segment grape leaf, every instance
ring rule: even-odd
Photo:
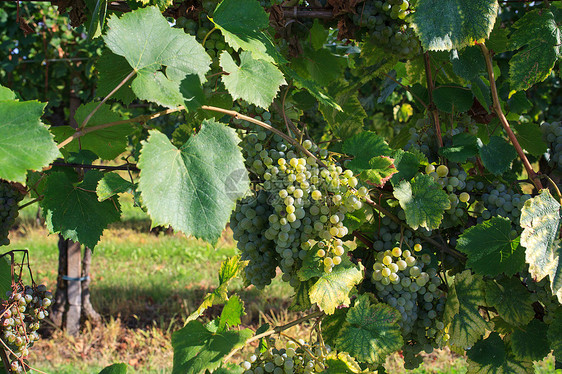
[[[326,364],[327,368],[320,374],[347,374],[360,373],[364,373],[367,371],[363,371],[355,359],[348,354],[344,352],[331,352],[326,358]]]
[[[364,131],[345,140],[343,147],[343,151],[348,154],[355,156],[346,166],[357,174],[361,173],[363,170],[370,169],[370,162],[373,157],[380,156],[391,156],[393,152],[383,138],[374,132],[368,131]]]
[[[346,323],[342,328],[339,336],[336,341],[336,346],[338,350],[347,352],[353,357],[360,361],[370,363],[382,363],[390,353],[399,350],[403,343],[400,327],[397,322],[400,320],[400,313],[389,305],[382,303],[371,305],[368,295],[362,295],[357,298],[354,306],[349,309],[346,318]]]
[[[245,341],[253,335],[252,331],[248,329],[237,331],[213,332],[208,329],[200,321],[191,321],[183,328],[177,331],[172,334],[172,344],[174,352],[172,374],[198,374],[207,370],[211,370],[217,368],[221,363],[225,356],[232,350],[240,347],[244,345]]]
[[[418,0],[416,10],[412,16],[412,26],[419,38],[424,49],[436,51],[442,50],[461,49],[489,36],[493,28],[498,10],[498,0],[450,0],[446,2],[439,0]]]
[[[277,94],[281,85],[287,84],[280,70],[274,65],[268,61],[254,59],[250,53],[244,51],[240,55],[240,65],[236,64],[228,52],[224,51],[220,57],[220,65],[228,74],[222,75],[222,81],[229,92],[235,100],[239,98],[257,106],[267,109]]]
[[[439,184],[437,184],[431,176],[423,174],[419,174],[411,181],[403,181],[394,189],[394,195],[399,201],[400,205],[405,212],[406,217],[406,221],[411,228],[416,229],[421,226],[429,230],[438,228],[442,220],[444,211],[450,207],[450,202],[447,195],[443,190]]]
[[[128,369],[127,365],[124,363],[118,363],[108,366],[102,370],[99,374],[126,374]]]
[[[284,63],[285,60],[275,47],[269,36],[261,31],[269,26],[269,18],[264,9],[257,0],[223,0],[217,7],[214,12],[212,20],[216,27],[221,30],[226,42],[235,50],[240,49],[251,52],[254,59],[258,59],[270,62]]]
[[[112,160],[119,156],[126,148],[128,144],[127,138],[133,131],[131,124],[122,124],[115,126],[109,127],[88,133],[69,143],[63,149],[69,152],[77,152],[80,150],[90,150],[104,160]],[[117,113],[112,111],[109,105],[103,104],[91,118],[87,124],[86,129],[92,127],[122,120],[124,119]],[[81,125],[84,120],[97,106],[99,102],[91,102],[86,104],[82,105],[76,110],[75,119],[78,125]],[[69,126],[59,126],[51,128],[51,132],[55,134],[55,138],[59,143],[75,133],[75,129]]]
[[[452,139],[454,145],[447,147],[443,147],[439,149],[439,154],[448,159],[449,161],[461,163],[465,162],[468,158],[472,157],[478,154],[477,138],[473,135],[464,132],[459,134],[454,135]]]
[[[394,160],[388,157],[383,156],[379,156],[371,159],[369,163],[369,169],[363,170],[360,176],[363,179],[368,183],[379,187],[383,187],[386,183],[397,171],[393,163]]]
[[[332,273],[324,273],[309,290],[310,302],[318,304],[319,308],[327,314],[333,314],[337,307],[343,304],[347,305],[350,303],[349,294],[353,287],[359,283],[363,277],[363,267],[359,262],[359,266],[354,264],[346,257],[342,257],[342,263],[334,267]]]
[[[526,260],[529,265],[529,272],[538,282],[548,275],[549,276],[552,293],[558,297],[558,301],[562,303],[562,268],[561,259],[562,249],[558,236],[560,228],[560,204],[551,195],[547,189],[541,191],[540,195],[526,201],[521,213],[520,224],[523,229],[521,237],[521,243],[526,249]]]
[[[226,327],[233,327],[237,326],[241,324],[241,316],[245,315],[244,306],[244,302],[240,299],[238,295],[234,295],[229,298],[222,311],[219,321],[219,331],[226,331]]]
[[[48,177],[44,192],[44,197],[40,203],[50,233],[59,233],[66,239],[70,239],[94,249],[104,230],[111,223],[120,220],[120,206],[117,199],[110,199],[100,202],[95,191],[98,183],[104,175],[99,171],[91,170],[86,173],[83,181],[71,180],[67,174],[60,172],[53,173]]]
[[[537,319],[533,319],[532,321],[521,329],[515,330],[511,336],[511,348],[516,358],[521,360],[530,361],[532,360],[537,361],[543,359],[550,351],[550,349],[547,337],[548,326],[543,322]]]
[[[533,367],[531,362],[527,361],[520,361],[516,359],[506,346],[499,335],[495,331],[485,339],[479,341],[467,352],[468,360],[468,369],[467,374],[527,374],[533,372]]]
[[[468,255],[467,266],[476,272],[483,275],[495,276],[503,272],[507,275],[512,275],[522,270],[525,263],[524,253],[524,249],[519,242],[519,238],[513,239],[510,238],[512,227],[509,219],[498,216],[465,230],[458,238],[456,249]]]
[[[0,179],[25,183],[27,170],[40,170],[61,155],[53,139],[52,135],[41,121],[41,117],[46,104],[35,101],[0,101]]]
[[[480,144],[479,154],[485,167],[494,174],[501,175],[509,169],[513,160],[518,156],[513,146],[501,137],[499,136],[491,136],[488,144],[486,145]]]
[[[535,124],[531,123],[523,123],[519,124],[515,123],[514,122],[513,127],[516,133],[516,136],[521,146],[532,155],[539,157],[547,151],[547,146],[543,139],[541,130],[539,126]]]
[[[557,60],[560,56],[560,47],[562,43],[562,37],[561,32],[554,15],[550,10],[544,9],[536,9],[523,14],[525,15],[511,26],[515,30],[510,37],[510,43],[511,49],[521,49],[510,59],[509,81],[511,90],[526,90],[535,84],[541,82],[549,76]]]
[[[117,194],[128,192],[133,192],[135,187],[133,183],[122,178],[119,174],[115,173],[106,173],[103,177],[98,183],[96,190],[97,195],[99,201],[103,201],[116,195]]]
[[[143,144],[138,164],[140,171],[139,189],[154,225],[169,225],[185,233],[214,243],[220,236],[238,199],[249,189],[249,183],[241,152],[238,146],[239,140],[234,130],[212,120],[205,120],[199,133],[193,136],[179,149],[174,146],[165,135],[157,131],[150,131],[150,136]],[[242,178],[232,178],[233,174]]]
[[[308,75],[307,78],[310,78],[315,81],[321,86],[327,86],[340,76],[342,72],[342,64],[339,57],[336,56],[326,49],[315,50],[311,48],[305,48],[302,56],[297,59],[294,59],[291,64],[294,68],[298,65],[303,67]]]
[[[492,280],[485,283],[486,304],[495,308],[502,319],[509,324],[517,326],[523,326],[530,322],[533,318],[535,314],[529,292],[527,290],[518,279],[514,278],[506,278],[508,279]]]
[[[473,103],[473,96],[471,90],[463,87],[452,86],[441,86],[436,88],[433,92],[434,103],[439,110],[449,113],[461,113],[470,109]]]
[[[132,69],[127,61],[124,57],[116,55],[108,49],[104,49],[103,53],[99,58],[96,65],[96,70],[98,73],[98,79],[96,93],[98,96],[105,97],[125,79]],[[128,81],[115,92],[112,96],[113,99],[120,100],[123,104],[128,105],[135,99],[135,94],[132,90],[130,81]]]
[[[562,309],[558,307],[558,309],[555,313],[554,318],[552,322],[548,328],[547,337],[550,344],[550,348],[553,352],[554,356],[559,359],[562,355]]]
[[[518,91],[511,95],[508,100],[508,106],[510,112],[514,112],[518,114],[522,114],[527,112],[533,108],[533,104],[528,99],[526,93],[522,91]]]
[[[445,324],[449,326],[450,344],[459,348],[465,349],[474,345],[475,342],[483,336],[489,324],[480,316],[478,308],[481,305],[486,305],[483,282],[480,276],[471,274],[470,270],[466,270],[456,275],[454,281],[450,286],[445,307],[443,318]]]
[[[196,41],[195,37],[187,34],[181,30],[170,26],[166,19],[156,7],[147,7],[125,14],[120,18],[113,16],[108,19],[108,31],[104,38],[106,45],[114,54],[125,57],[130,66],[129,72],[135,71],[137,75],[131,83],[132,90],[138,97],[172,107],[176,105],[180,96],[179,85],[186,75],[197,74],[202,83],[206,80],[205,75],[210,68],[211,59],[200,44]],[[157,71],[165,66],[165,76],[163,71]],[[155,42],[164,40],[166,43]]]

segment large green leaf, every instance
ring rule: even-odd
[[[493,276],[497,275],[503,272],[507,275],[512,275],[523,269],[525,262],[524,248],[519,244],[519,238],[511,239],[510,235],[512,230],[511,222],[509,219],[501,217],[493,217],[493,218],[480,224],[471,227],[463,232],[458,239],[456,248],[468,256],[467,266],[479,274]]]
[[[471,274],[470,270],[466,270],[456,275],[454,281],[450,286],[445,307],[443,319],[445,324],[449,326],[450,344],[459,348],[465,349],[474,345],[475,342],[483,336],[489,324],[483,319],[479,313],[478,307],[482,305],[486,305],[483,282],[480,276]]]
[[[258,0],[223,0],[217,7],[214,12],[212,20],[224,36],[227,43],[236,50],[240,49],[251,52],[254,58],[270,62],[284,62],[284,58],[279,53],[276,49],[269,36],[262,31],[269,26],[269,17]]]
[[[398,322],[400,318],[400,313],[389,305],[382,303],[371,305],[368,295],[362,295],[357,298],[354,306],[349,309],[346,318],[346,323],[342,328],[336,343],[336,349],[347,352],[353,357],[360,361],[371,363],[383,363],[388,355],[393,352],[398,350],[403,344],[403,340]]]
[[[339,103],[325,91],[322,87],[312,80],[305,78],[298,74],[293,70],[285,66],[283,69],[283,71],[287,77],[292,79],[295,87],[306,90],[317,100],[319,104],[327,108],[332,108],[338,111],[343,111]]]
[[[521,146],[532,155],[539,157],[547,151],[547,146],[542,137],[542,132],[540,128],[537,124],[531,123],[523,123],[519,124],[515,123],[514,122],[513,127],[516,133],[516,136]]]
[[[492,136],[488,144],[480,146],[479,154],[485,167],[491,172],[497,175],[500,175],[509,169],[513,160],[518,156],[513,146],[500,136]]]
[[[226,355],[233,349],[243,346],[246,340],[253,335],[252,331],[248,329],[237,331],[213,332],[208,329],[199,321],[191,321],[183,328],[177,331],[172,334],[172,345],[174,350],[173,367],[172,374],[197,374],[217,368],[221,363]]]
[[[328,86],[335,80],[339,78],[343,70],[342,59],[324,48],[316,50],[309,47],[304,49],[303,53],[299,58],[292,61],[291,66],[300,72],[303,72],[306,77],[311,79],[318,83],[321,86]]]
[[[543,190],[539,195],[526,201],[521,213],[520,224],[523,229],[521,237],[521,243],[526,249],[526,260],[529,265],[529,270],[532,276],[538,281],[549,275],[553,295],[557,295],[559,302],[562,302],[562,265],[560,256],[562,253],[562,249],[559,238],[560,222],[560,204],[553,198],[548,190]]]
[[[103,369],[99,374],[126,374],[128,368],[126,364],[124,363],[118,363],[111,365]]]
[[[120,18],[113,16],[107,21],[109,29],[104,38],[106,45],[114,54],[125,57],[130,66],[130,70],[139,74],[131,83],[132,90],[138,97],[171,107],[177,105],[177,98],[181,96],[179,89],[179,83],[188,75],[197,74],[202,82],[206,81],[205,74],[209,71],[211,60],[204,48],[191,36],[176,28],[172,28],[166,19],[156,7],[148,7],[125,14]],[[165,67],[165,73],[156,71]]]
[[[0,258],[0,300],[5,300],[7,292],[11,291],[12,280],[11,275],[11,267],[10,262],[7,255],[6,257]]]
[[[486,65],[484,57],[479,47],[477,46],[471,46],[473,47],[468,47],[460,51],[453,51],[451,55],[451,61],[454,72],[459,76],[468,81],[472,81],[481,75],[486,73]]]
[[[399,200],[400,206],[404,209],[408,225],[415,229],[421,226],[429,230],[438,228],[442,220],[444,211],[450,207],[450,202],[447,195],[440,185],[436,183],[430,175],[420,174],[411,181],[403,181],[394,189],[394,196]]]
[[[526,13],[511,27],[515,30],[510,37],[511,48],[516,49],[523,48],[511,58],[510,63],[509,82],[511,90],[526,90],[535,84],[544,80],[549,76],[557,60],[560,56],[560,48],[562,44],[562,37],[560,28],[554,15],[550,10],[542,9],[536,9]]]
[[[418,0],[415,13],[412,18],[412,26],[420,39],[424,50],[442,50],[461,49],[489,36],[493,28],[497,14],[498,8],[497,0]]]
[[[497,333],[493,332],[485,339],[479,341],[467,352],[468,360],[468,374],[524,374],[533,373],[533,367],[531,362],[527,361],[520,361],[514,357]]]
[[[509,324],[517,326],[524,326],[534,317],[535,313],[532,305],[532,301],[530,295],[525,286],[522,285],[518,278],[506,278],[508,279],[492,280],[485,283],[485,292],[487,305],[495,308],[502,319]]]
[[[379,187],[383,187],[386,183],[397,171],[395,167],[393,162],[394,160],[388,157],[383,156],[379,156],[371,159],[369,163],[369,169],[363,171],[359,176],[368,183]]]
[[[134,130],[130,124],[122,124],[94,131],[84,135],[79,138],[74,140],[64,147],[64,150],[70,152],[77,152],[80,150],[89,150],[93,152],[103,159],[108,160],[112,160],[124,152],[128,144],[127,137]],[[120,114],[112,111],[109,105],[103,104],[96,112],[89,121],[86,128],[123,120]],[[75,115],[75,119],[78,125],[81,125],[84,120],[97,106],[99,102],[91,102],[78,108]],[[73,134],[76,130],[69,126],[58,126],[51,129],[54,134],[57,141],[61,142]]]
[[[17,99],[16,95],[13,91],[8,88],[1,85],[0,86],[0,101],[11,100],[15,100]]]
[[[44,192],[44,197],[40,203],[50,233],[60,233],[63,237],[85,245],[93,249],[99,240],[104,230],[110,223],[120,220],[120,207],[117,199],[109,199],[102,202],[98,201],[96,190],[97,185],[104,175],[100,172],[93,170],[86,173],[83,181],[71,180],[68,175],[62,172],[57,172],[50,175],[47,180]]]
[[[238,146],[239,140],[234,130],[212,120],[205,120],[199,133],[193,136],[179,149],[174,146],[165,135],[157,131],[151,131],[148,140],[143,143],[138,165],[141,170],[139,188],[154,225],[170,225],[180,231],[211,242],[216,242],[229,219],[237,199],[244,195],[249,187],[249,183],[241,152]]]
[[[515,330],[511,336],[511,347],[515,357],[521,360],[530,361],[537,361],[541,360],[551,351],[547,337],[548,326],[543,322],[537,319],[533,319],[530,323],[520,329]]]
[[[394,152],[394,164],[398,172],[392,176],[391,181],[392,185],[397,185],[400,181],[405,180],[410,181],[417,173],[419,168],[422,161],[419,154],[414,153],[407,151],[398,150]]]
[[[349,308],[338,308],[333,314],[325,316],[322,321],[322,335],[325,343],[333,347],[334,347],[339,336],[342,331],[342,329],[346,323],[346,318]]]
[[[302,311],[310,309],[312,305],[309,294],[311,286],[314,284],[314,280],[308,280],[306,281],[299,282],[298,286],[295,289],[295,293],[292,297],[291,306],[290,304],[289,310],[294,311]]]
[[[339,305],[344,304],[349,305],[350,300],[349,296],[351,289],[363,279],[363,267],[361,264],[357,265],[353,264],[349,259],[344,258],[342,263],[333,268],[332,272],[323,274],[309,290],[310,302],[318,304],[319,308],[327,314],[332,314]]]
[[[281,85],[287,84],[280,70],[274,65],[268,61],[255,59],[249,52],[242,52],[240,55],[240,65],[237,65],[228,52],[224,51],[220,57],[220,64],[224,71],[229,74],[222,75],[222,79],[225,86],[234,99],[240,98],[252,104],[267,109],[270,105],[277,94]]]
[[[47,128],[41,121],[41,117],[46,104],[35,101],[28,101],[22,102],[8,100],[0,102],[0,179],[25,183],[27,170],[40,170],[61,155],[53,139]]]

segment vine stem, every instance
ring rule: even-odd
[[[308,320],[314,318],[320,317],[324,315],[324,312],[320,311],[315,312],[297,319],[291,322],[281,326],[278,326],[273,329],[257,335],[247,340],[244,345],[248,344],[274,334],[279,333],[292,327]],[[228,361],[241,347],[233,350],[225,357],[224,361]]]
[[[432,121],[435,127],[439,147],[444,147],[441,131],[438,112],[435,106],[433,99],[433,95],[434,85],[432,76],[430,59],[429,52],[424,52],[424,63],[428,90],[429,100],[429,105],[430,113],[432,117]]]
[[[529,177],[539,192],[543,187],[538,176],[534,171],[524,152],[510,126],[508,121],[503,112],[499,98],[496,85],[492,62],[492,55],[484,43],[478,43],[480,47],[485,59],[491,90],[493,103],[493,108],[504,128],[519,157],[523,163]]]
[[[93,111],[89,113],[87,117],[85,118],[80,127],[80,130],[83,130],[89,121],[93,116],[108,99],[118,90],[132,77],[136,74],[136,70],[133,70],[107,95],[106,96],[96,107]]]
[[[18,207],[18,209],[22,209],[33,204],[42,200],[42,196],[41,198],[37,198],[26,203]]]
[[[206,41],[211,34],[216,30],[217,30],[217,27],[216,26],[212,28],[205,36],[201,44],[203,46],[204,46]]]

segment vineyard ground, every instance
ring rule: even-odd
[[[235,253],[236,249],[230,232],[226,231],[215,249],[199,240],[188,239],[181,235],[152,234],[148,232],[150,224],[144,213],[129,202],[123,201],[124,222],[107,231],[95,251],[92,264],[92,301],[96,309],[102,314],[104,322],[99,327],[86,323],[81,335],[75,338],[49,327],[44,333],[48,338],[40,340],[32,352],[31,360],[32,366],[48,373],[71,374],[96,373],[111,362],[127,362],[138,373],[170,373],[172,360],[171,333],[182,325],[182,321],[195,309],[205,293],[217,285],[216,273],[221,261]],[[46,230],[35,222],[36,210],[32,208],[22,211],[19,227],[11,235],[12,243],[9,249],[29,248],[31,257],[31,265],[35,272],[36,279],[54,289],[58,257],[56,236],[47,236]],[[245,303],[247,314],[243,323],[255,329],[264,322],[274,325],[283,324],[296,317],[285,312],[291,290],[277,278],[264,294],[253,287],[241,293]],[[466,361],[446,350],[441,350],[427,356],[423,365],[411,373],[443,373],[458,374],[466,372]],[[404,373],[400,356],[395,354],[386,363],[390,373]],[[550,358],[536,365],[536,374],[554,373],[554,361]],[[308,326],[304,325],[288,331],[291,336],[308,337]],[[210,311],[208,317],[212,317],[220,312],[220,307]],[[233,290],[241,289],[242,285],[240,281],[233,284]]]

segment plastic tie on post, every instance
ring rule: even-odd
[[[82,282],[89,279],[89,276],[79,277],[72,277],[65,275],[63,275],[62,278],[63,280],[70,281],[78,281]]]

